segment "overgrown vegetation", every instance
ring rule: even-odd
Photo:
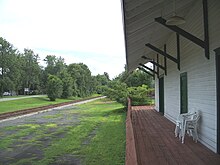
[[[103,99],[97,101],[77,106],[74,110],[69,109],[66,113],[68,113],[68,116],[73,115],[80,115],[80,122],[76,125],[60,125],[57,123],[36,123],[19,125],[1,128],[0,138],[1,136],[0,146],[1,152],[7,152],[6,150],[10,148],[9,152],[15,150],[17,146],[21,150],[23,145],[26,147],[35,145],[34,150],[38,150],[39,155],[31,156],[30,152],[28,156],[21,159],[16,159],[15,165],[24,164],[39,164],[43,165],[52,164],[65,164],[61,158],[67,155],[71,155],[81,160],[83,164],[89,165],[106,164],[104,165],[120,164],[124,164],[125,156],[125,120],[126,114],[123,109],[122,105],[116,102],[113,102],[107,99]],[[46,147],[41,143],[41,139],[49,139],[50,144]],[[62,117],[55,114],[54,115],[46,116],[46,119]],[[3,134],[6,131],[14,132],[7,136]],[[65,136],[61,137],[57,137],[59,133],[65,133]],[[55,129],[49,133],[48,132],[51,128]],[[13,144],[18,144],[19,141],[20,146],[15,145]],[[43,154],[43,157],[37,157]]]
[[[150,93],[152,89],[149,89],[147,85],[144,85],[136,87],[131,87],[127,88],[128,90],[128,96],[131,100],[131,104],[134,105],[146,105],[150,104],[150,99],[151,101],[150,94]]]
[[[113,80],[112,81],[108,83],[108,85],[105,89],[105,90],[104,94],[110,98],[111,99],[115,100],[120,103],[122,103],[125,107],[127,104],[127,98],[129,97],[131,100],[132,105],[143,105],[152,104],[152,98],[154,90],[153,87],[153,82],[152,77],[150,77],[145,73],[139,70],[136,70],[131,73],[130,74],[125,71]]]

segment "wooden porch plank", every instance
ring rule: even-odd
[[[174,131],[175,125],[159,113],[150,107],[142,106],[136,106],[132,108],[131,115],[134,132],[135,143],[137,156],[137,160],[139,165],[155,165],[159,164],[163,165],[166,164],[168,165],[177,164],[181,165],[186,164],[191,165],[198,164],[202,165],[211,164],[215,165],[220,164],[220,155],[216,154],[204,146],[200,143],[195,143],[191,137],[186,136],[184,145],[180,140],[174,136]]]

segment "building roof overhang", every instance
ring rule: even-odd
[[[149,43],[162,50],[163,50],[164,45],[169,37],[173,31],[172,29],[169,29],[163,26],[154,19],[157,18],[161,18],[165,20],[172,16],[174,11],[173,6],[174,0],[121,0],[122,2],[123,17],[124,25],[124,29],[126,49],[126,57],[127,67],[128,71],[132,71],[139,67],[139,63],[145,64],[150,61],[154,60],[155,62],[157,59],[157,53],[151,49],[150,49],[145,45]],[[176,0],[175,6],[175,11],[178,16],[185,17],[191,8],[194,4],[196,0]],[[142,56],[148,57],[143,59]],[[181,25],[177,26],[181,28]]]

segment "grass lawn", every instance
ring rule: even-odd
[[[125,124],[126,114],[122,105],[115,102],[112,102],[107,99],[102,99],[85,104],[79,105],[73,110],[69,109],[64,112],[72,120],[70,116],[79,115],[79,123],[75,125],[61,125],[55,122],[46,124],[38,123],[27,124],[4,127],[0,132],[1,141],[0,142],[0,149],[3,154],[5,149],[5,154],[10,155],[6,152],[11,152],[16,151],[16,145],[19,141],[19,150],[22,151],[22,146],[26,147],[35,145],[35,150],[39,150],[39,146],[44,156],[40,158],[36,155],[31,158],[31,152],[29,152],[30,155],[26,158],[19,159],[12,163],[16,165],[23,164],[34,164],[38,165],[57,164],[65,164],[64,158],[73,156],[81,160],[81,164],[92,165],[121,165],[125,163]],[[55,116],[49,115],[43,118],[49,120],[58,118],[57,122],[62,120],[62,115],[53,114]],[[45,147],[39,140],[43,138],[50,138],[50,144]],[[56,134],[62,133],[65,132],[65,136],[57,138]],[[4,137],[4,131],[15,132]],[[47,131],[52,129],[54,129],[51,134]],[[29,151],[25,151],[26,154]],[[13,158],[9,159],[13,161]]]
[[[43,97],[38,97],[22,98],[22,99],[6,101],[0,102],[0,114],[2,113],[16,111],[20,110],[25,109],[31,108],[44,106],[49,105],[60,103],[67,102],[79,99],[81,98],[77,98],[61,99],[56,99],[56,101],[50,101],[48,97],[47,99],[47,96],[41,96]]]

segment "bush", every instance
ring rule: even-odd
[[[128,93],[128,95],[131,100],[131,105],[146,105],[150,103],[150,98],[148,96],[148,92],[149,90],[147,85],[141,85],[143,86],[133,87],[129,87],[128,90],[129,95]]]
[[[62,82],[58,77],[53,75],[49,75],[48,78],[47,89],[47,93],[48,97],[51,101],[55,101],[57,97],[58,99],[62,94],[63,89]]]
[[[124,83],[122,83],[118,81],[111,81],[105,89],[104,95],[105,95],[109,98],[113,100],[115,100],[120,103],[124,105],[125,106],[127,106],[127,96],[128,98],[127,85]]]
[[[124,83],[119,82],[121,81],[111,81],[108,85],[108,87],[105,87],[105,90],[104,95],[105,95],[109,98],[117,101],[125,106],[127,106],[127,98],[129,97],[131,100],[131,105],[135,106],[136,105],[146,105],[151,104],[151,97],[148,96],[151,96],[153,90],[147,87],[149,86],[145,85],[144,85],[136,87],[126,87],[128,86]]]

